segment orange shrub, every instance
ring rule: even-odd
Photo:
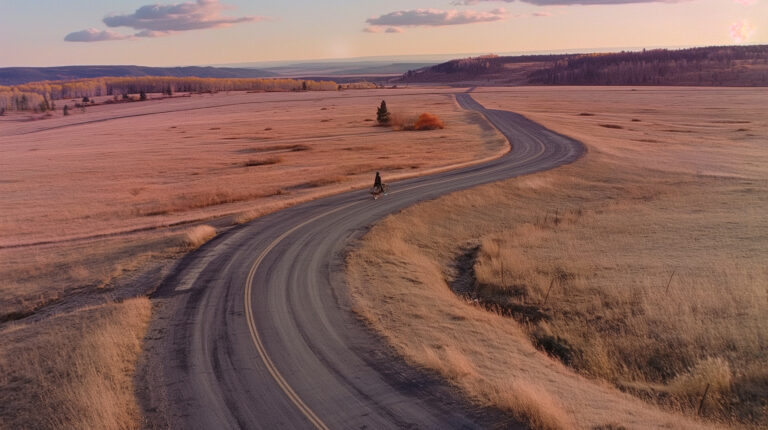
[[[442,129],[445,127],[443,121],[441,120],[435,115],[428,113],[422,113],[418,118],[414,125],[414,130],[429,130]]]

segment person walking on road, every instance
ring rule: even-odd
[[[379,172],[376,172],[376,174],[374,182],[373,191],[376,192],[384,193],[384,191],[381,178]]]

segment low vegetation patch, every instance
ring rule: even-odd
[[[311,146],[302,144],[296,144],[292,145],[272,145],[260,147],[255,147],[245,148],[238,151],[238,152],[243,153],[254,153],[277,152],[299,152],[311,150]]]
[[[184,235],[183,244],[187,249],[196,249],[217,235],[216,229],[208,225],[199,225],[189,229]]]
[[[140,412],[134,394],[133,374],[141,349],[141,345],[150,317],[150,304],[147,298],[139,298],[88,308],[30,324],[7,325],[0,330],[0,396],[0,422],[3,428],[59,429],[63,428],[128,429],[140,428]]]
[[[435,115],[428,113],[421,113],[417,119],[414,125],[414,130],[430,130],[441,129],[445,128],[444,122]]]
[[[321,178],[303,183],[301,186],[311,188],[318,187],[340,183],[346,181],[346,176],[340,175],[336,175],[334,176],[330,176]]]
[[[435,115],[427,112],[421,114],[417,116],[393,113],[389,111],[385,101],[382,101],[380,106],[377,110],[377,123],[381,126],[391,126],[397,130],[432,130],[445,128],[444,122]]]
[[[432,130],[445,128],[443,121],[433,114],[427,113],[423,113],[418,116],[410,116],[397,114],[393,114],[389,124],[396,130],[408,131]]]
[[[267,157],[263,158],[256,158],[247,160],[243,164],[244,167],[251,167],[271,165],[280,163],[284,160],[279,157]]]

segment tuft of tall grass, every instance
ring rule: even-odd
[[[148,298],[142,297],[83,309],[36,322],[3,327],[0,331],[0,396],[3,400],[0,410],[0,428],[59,429],[63,428],[116,429],[140,428],[140,413],[135,394],[133,374],[141,349],[141,344],[150,318],[151,306]]]
[[[189,229],[184,235],[183,240],[183,245],[188,249],[196,249],[217,235],[216,229],[208,225],[199,225]]]

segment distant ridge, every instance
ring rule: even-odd
[[[155,76],[218,78],[252,78],[275,77],[276,73],[258,69],[238,68],[200,67],[195,66],[183,67],[150,67],[127,65],[97,65],[91,66],[32,67],[14,67],[0,68],[0,85],[16,85],[31,82],[61,80],[69,80],[104,77],[132,77]]]
[[[768,45],[751,45],[747,46],[721,46],[679,49],[675,50],[659,49],[629,52],[574,54],[508,56],[487,55],[453,60],[433,66],[408,71],[398,81],[409,83],[452,83],[464,85],[669,85],[696,86],[768,86]]]

